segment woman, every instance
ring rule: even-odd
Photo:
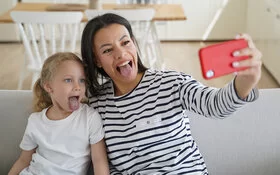
[[[98,110],[102,118],[105,131],[105,141],[107,145],[107,151],[111,166],[111,174],[208,174],[205,163],[191,134],[187,111],[192,111],[208,117],[224,118],[228,116],[246,103],[255,100],[258,95],[258,91],[254,89],[261,76],[261,54],[254,46],[250,38],[246,34],[240,37],[247,39],[250,47],[233,53],[238,56],[249,55],[250,59],[234,63],[233,66],[242,67],[249,67],[245,70],[238,72],[234,80],[223,88],[219,89],[205,86],[198,82],[189,75],[173,71],[155,71],[147,69],[142,63],[138,53],[137,46],[130,24],[126,19],[114,14],[105,14],[89,21],[83,32],[81,50],[86,72],[89,79],[90,105]],[[108,81],[101,82],[99,78],[104,78]]]

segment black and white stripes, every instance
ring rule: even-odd
[[[104,94],[98,97],[90,97],[91,106],[97,109],[102,117],[105,131],[105,138],[108,150],[108,156],[115,170],[112,169],[112,174],[195,174],[207,174],[206,166],[196,144],[191,135],[187,111],[193,111],[208,117],[212,117],[223,118],[229,115],[249,100],[254,100],[257,94],[253,91],[245,101],[241,100],[237,96],[232,82],[225,87],[221,89],[206,87],[185,74],[172,71],[157,71],[147,70],[140,83],[133,91],[123,96],[115,97],[111,80],[104,85]]]

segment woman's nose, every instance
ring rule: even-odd
[[[117,53],[116,52],[117,56],[117,59],[121,59],[122,58],[126,55],[126,51],[122,48],[118,48],[116,49]]]

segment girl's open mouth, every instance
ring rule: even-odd
[[[72,110],[77,110],[79,107],[80,102],[79,101],[79,96],[72,96],[70,97],[69,98],[69,108]]]

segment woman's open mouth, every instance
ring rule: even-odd
[[[128,67],[127,66],[133,67],[132,66],[132,61],[127,61],[123,63],[117,67],[117,69],[120,73],[121,69]]]
[[[127,77],[132,73],[132,61],[127,61],[123,63],[117,67],[117,71],[120,72],[121,75]]]

